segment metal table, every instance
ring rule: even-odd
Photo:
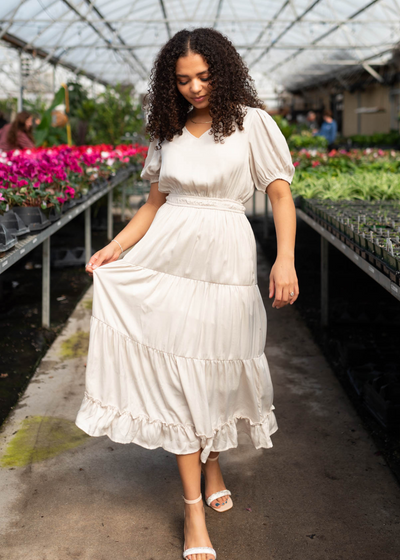
[[[50,325],[50,239],[53,234],[57,232],[74,218],[83,212],[85,213],[85,258],[87,263],[90,259],[91,255],[91,206],[98,200],[107,194],[107,239],[111,240],[113,236],[112,204],[113,200],[113,189],[122,183],[124,192],[124,185],[126,181],[136,169],[136,167],[131,167],[119,171],[109,184],[92,195],[84,202],[72,208],[60,217],[60,219],[45,229],[34,234],[29,235],[19,242],[0,259],[0,275],[17,262],[37,246],[43,243],[42,260],[42,326],[48,328]]]
[[[318,233],[321,237],[321,310],[321,326],[327,326],[329,320],[328,277],[329,251],[329,242],[338,249],[360,268],[398,300],[400,300],[400,287],[359,255],[334,235],[300,209],[296,209],[297,215]]]

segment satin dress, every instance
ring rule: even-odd
[[[84,397],[75,424],[92,437],[106,435],[113,441],[123,443],[132,442],[149,449],[161,447],[175,454],[188,454],[202,449],[201,461],[206,462],[209,453],[237,447],[239,430],[247,433],[256,448],[272,448],[271,436],[277,429],[273,403],[273,388],[265,351],[267,328],[266,312],[257,283],[256,245],[254,235],[245,213],[244,203],[253,196],[254,188],[264,192],[271,182],[279,178],[291,183],[294,169],[286,141],[272,117],[259,108],[247,108],[243,132],[238,129],[222,143],[216,143],[207,130],[199,139],[186,129],[156,150],[156,141],[150,144],[142,176],[152,183],[159,182],[159,191],[168,194],[145,235],[122,259],[96,268],[93,275],[94,291]]]

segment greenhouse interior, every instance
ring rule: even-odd
[[[92,439],[74,423],[94,359],[93,309],[101,309],[94,276],[86,266],[114,240],[120,249],[121,279],[111,287],[132,290],[117,315],[138,305],[134,291],[145,289],[122,276],[122,261],[129,263],[129,251],[120,246],[124,235],[154,203],[153,181],[143,172],[153,152],[149,144],[160,130],[164,144],[174,144],[161,125],[156,129],[154,85],[159,78],[163,49],[181,31],[202,28],[219,32],[240,55],[260,103],[250,110],[266,112],[270,129],[276,130],[289,152],[294,175],[289,183],[296,226],[295,261],[299,290],[293,305],[277,310],[270,295],[274,266],[287,222],[279,227],[279,207],[271,191],[252,187],[252,194],[241,202],[258,266],[255,282],[269,319],[265,350],[271,372],[279,428],[272,452],[257,447],[226,443],[222,463],[236,502],[226,526],[207,511],[206,520],[219,559],[340,560],[398,560],[400,545],[400,5],[397,0],[210,0],[206,2],[175,0],[1,0],[0,7],[0,463],[1,556],[10,560],[102,560],[114,555],[120,560],[181,557],[181,492],[168,445],[133,446],[113,436],[111,427]],[[197,307],[182,295],[169,319],[161,302],[158,316],[173,327],[176,318],[185,315],[189,331]],[[184,99],[183,82],[165,84],[165,105],[158,118],[172,124],[169,99]],[[154,243],[153,252],[189,271],[187,256]],[[204,277],[212,274],[215,245],[225,244],[217,235],[206,251]],[[206,55],[196,49],[214,84],[221,80]],[[159,209],[149,230],[136,246],[147,243],[165,212]],[[139,310],[147,320],[156,296],[147,285],[148,299]],[[215,106],[207,113],[196,110],[192,114],[211,115],[212,120],[188,123],[216,126]],[[220,216],[223,223],[238,210],[221,213],[199,209],[197,214]],[[205,328],[213,329],[214,310],[204,308]],[[190,134],[192,154],[207,137]],[[244,414],[246,395],[239,393],[237,422]],[[231,248],[228,241],[218,265],[224,271]],[[253,319],[241,314],[238,323],[250,333]],[[245,242],[241,239],[239,270],[246,268]],[[177,391],[178,365],[165,389]],[[122,379],[128,375],[121,362],[109,354]],[[193,222],[187,234],[202,240],[206,231],[195,231]],[[192,553],[190,560],[215,560],[215,556]],[[235,73],[229,79],[234,89],[241,78]],[[173,130],[182,141],[183,123]],[[231,403],[236,397],[229,393],[220,397]],[[264,399],[256,385],[259,410]],[[266,160],[274,161],[281,156],[270,152]],[[192,260],[202,262],[194,246]]]

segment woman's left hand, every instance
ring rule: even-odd
[[[277,308],[283,307],[289,303],[293,304],[296,300],[299,294],[299,287],[296,273],[293,258],[287,258],[278,256],[271,270],[269,280],[269,297],[272,298],[275,294],[275,298],[272,307]],[[293,292],[293,296],[289,295]]]

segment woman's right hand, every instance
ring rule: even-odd
[[[86,272],[91,276],[93,276],[93,270],[99,267],[104,264],[110,263],[116,261],[119,257],[121,253],[120,248],[117,243],[111,242],[109,244],[99,251],[94,254],[90,259],[85,268]]]

